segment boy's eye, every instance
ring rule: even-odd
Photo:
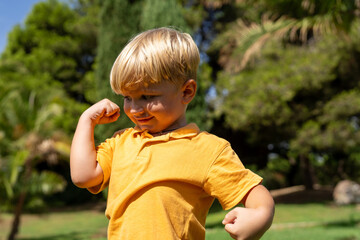
[[[126,96],[124,96],[124,101],[130,101],[132,99],[130,97]]]
[[[150,100],[156,97],[153,95],[142,95],[141,98],[145,100]]]

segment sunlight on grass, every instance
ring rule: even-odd
[[[103,212],[95,211],[67,211],[63,212],[58,212],[42,214],[23,214],[19,237],[18,240],[32,240],[39,239],[44,240],[48,239],[55,240],[61,240],[98,239],[106,239],[106,230],[108,221]],[[9,232],[10,222],[10,214],[1,214],[2,223],[0,229],[0,240],[3,240]]]

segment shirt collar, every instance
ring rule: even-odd
[[[183,138],[195,136],[201,131],[195,123],[191,123],[181,128],[175,130],[171,132],[170,133],[170,137],[175,138]]]
[[[159,138],[164,138],[162,137],[170,138],[168,137],[178,139],[183,138],[196,136],[200,131],[200,130],[196,124],[194,123],[190,123],[183,127],[170,132],[163,135],[157,136]],[[134,129],[134,133],[133,134],[134,136],[139,134],[143,136],[145,138],[155,138],[149,132],[148,134],[148,130],[141,130],[136,126],[132,129]]]

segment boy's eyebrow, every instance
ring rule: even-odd
[[[124,96],[133,95],[134,93],[140,95],[157,94],[159,94],[159,91],[157,89],[153,89],[143,88],[145,89],[141,89],[129,91],[122,92],[121,95]]]
[[[152,88],[154,89],[148,88],[142,88],[144,89],[139,89],[139,92],[144,93],[158,93],[159,91],[159,90],[155,88],[156,89]]]
[[[153,94],[159,94],[159,91],[146,91],[142,92],[142,95]]]

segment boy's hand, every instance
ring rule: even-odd
[[[120,109],[118,105],[107,99],[103,99],[90,107],[82,114],[81,118],[86,118],[90,120],[95,125],[100,124],[104,124],[114,122],[117,120],[120,115]]]
[[[262,236],[263,232],[259,233],[259,229],[261,229],[261,224],[259,224],[259,218],[261,218],[261,212],[257,209],[253,209],[237,207],[229,212],[225,217],[222,223],[225,225],[225,229],[231,236],[233,238],[237,240],[252,239],[258,239]]]
[[[271,225],[273,219],[274,213],[274,203],[272,198],[270,194],[264,186],[258,185],[251,190],[248,195],[244,201],[245,208],[239,207],[235,208],[229,212],[225,217],[222,223],[225,225],[225,230],[230,234],[233,239],[239,240],[252,239],[250,240],[260,239],[261,237]]]

